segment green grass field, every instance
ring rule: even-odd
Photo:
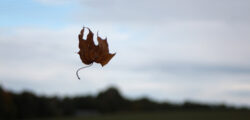
[[[71,117],[61,117],[57,118],[41,119],[35,119],[38,120],[250,120],[250,112],[242,111],[196,111],[172,111],[170,112],[153,112],[133,113],[118,113],[114,114],[94,115],[85,116]]]

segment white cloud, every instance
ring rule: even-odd
[[[66,0],[33,0],[42,4],[49,5],[63,5],[69,3],[71,1]],[[72,3],[73,0],[71,0]]]

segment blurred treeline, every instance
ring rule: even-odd
[[[189,102],[186,102],[182,104],[172,104],[167,102],[159,103],[146,98],[143,98],[135,100],[130,100],[123,97],[116,88],[112,87],[105,91],[101,92],[96,96],[87,96],[67,97],[63,98],[53,97],[38,96],[30,92],[23,92],[19,94],[11,92],[5,91],[0,85],[0,119],[13,119],[36,118],[66,116],[80,115],[89,114],[102,114],[116,112],[125,112],[148,111],[164,111],[195,110],[227,110],[231,111],[238,110],[236,111],[243,110],[250,110],[245,108],[238,109],[231,107],[227,107],[224,105],[208,105]]]

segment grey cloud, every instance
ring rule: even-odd
[[[234,90],[232,91],[228,91],[226,94],[236,97],[246,98],[250,98],[250,90]]]
[[[177,63],[166,62],[168,63],[162,63],[146,65],[135,68],[133,68],[133,70],[140,71],[151,71],[168,73],[177,74],[183,74],[202,75],[221,74],[250,74],[250,66],[237,66],[215,65],[207,64],[187,63],[183,62]]]
[[[83,0],[81,2],[84,7],[80,13],[84,13],[88,16],[82,18],[101,22],[99,21],[128,22],[165,22],[171,20],[213,20],[230,21],[228,22],[235,21],[246,22],[250,20],[250,16],[247,11],[250,11],[250,1],[246,0],[186,0],[128,0],[105,0],[101,1],[97,0]],[[86,12],[85,13],[85,9],[92,11],[91,14]]]

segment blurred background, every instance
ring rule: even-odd
[[[249,119],[250,95],[250,0],[100,0],[0,0],[0,84],[1,88],[0,105],[0,115],[6,119],[49,117],[73,115],[91,115],[95,116],[107,112],[113,119],[113,112],[125,111],[129,117],[139,119],[140,115],[146,117],[143,113],[132,115],[127,111],[184,111],[185,106],[191,106],[188,112],[198,108],[208,110],[214,109],[236,111],[238,116]],[[110,52],[117,54],[106,66],[102,67],[98,64],[78,72],[82,80],[78,80],[75,73],[78,68],[85,66],[81,61],[78,54],[78,35],[83,26],[89,27],[95,33],[99,32],[99,36],[108,38]],[[153,113],[154,119],[158,116],[168,117],[164,112]],[[177,112],[187,120],[187,113]],[[53,108],[52,112],[41,113]],[[49,108],[40,108],[50,104]],[[37,106],[32,109],[26,106]],[[223,113],[224,117],[229,115]],[[29,112],[19,112],[25,110]],[[120,119],[119,114],[117,118],[114,119]],[[195,114],[199,116],[204,114]]]

